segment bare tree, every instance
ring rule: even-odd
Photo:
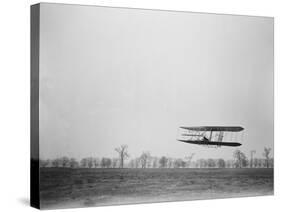
[[[166,168],[167,166],[168,158],[164,156],[162,156],[159,160],[160,168]]]
[[[263,159],[261,159],[259,158],[257,162],[257,166],[258,168],[262,168],[263,166]]]
[[[93,158],[93,164],[94,168],[98,168],[100,163],[100,162],[99,158]]]
[[[220,168],[225,168],[226,166],[225,160],[221,158],[217,160],[217,167]]]
[[[272,158],[270,158],[269,163],[269,167],[273,168],[274,166],[274,159]]]
[[[104,168],[110,168],[112,162],[110,158],[102,158],[101,161],[101,167]]]
[[[112,161],[112,168],[117,168],[118,162],[118,158],[113,158]]]
[[[234,164],[233,160],[227,160],[226,163],[226,168],[233,168],[233,164]]]
[[[173,165],[174,168],[184,168],[186,165],[186,163],[183,159],[179,158],[180,159],[175,159]]]
[[[150,153],[148,152],[143,152],[140,157],[139,159],[140,159],[141,168],[147,168],[147,166],[151,157]]]
[[[255,150],[251,150],[250,153],[251,158],[250,159],[250,168],[254,168],[253,167],[254,158],[253,157],[256,152]]]
[[[82,158],[84,159],[81,159],[80,163],[81,167],[85,168],[89,167],[88,166],[87,158]]]
[[[215,160],[210,158],[210,159],[207,160],[207,166],[210,168],[215,168],[216,166]]]
[[[264,150],[263,155],[265,158],[265,162],[266,168],[269,168],[270,158],[270,156],[271,148],[266,148],[265,146]]]
[[[253,163],[253,167],[256,168],[258,167],[258,161],[259,159],[258,158],[254,158]]]
[[[167,163],[167,167],[169,168],[173,168],[174,162],[173,158],[169,157]]]
[[[93,168],[95,159],[92,157],[88,157],[87,160],[88,168]]]
[[[207,161],[204,159],[198,159],[197,162],[199,168],[206,168],[207,166]]]
[[[146,165],[146,168],[151,168],[152,166],[152,157],[151,154],[148,158]]]
[[[241,151],[240,150],[236,150],[233,154],[233,155],[235,162],[235,164],[234,162],[236,168],[239,168],[246,167],[248,162],[246,155]]]
[[[186,161],[186,167],[189,168],[191,164],[192,158],[194,157],[195,153],[194,153],[190,154],[190,155],[185,157]]]
[[[57,158],[53,160],[52,159],[52,163],[51,161],[53,167],[59,167],[59,159]]]
[[[115,147],[115,151],[119,154],[120,166],[120,168],[123,168],[124,166],[124,161],[129,157],[128,150],[128,146],[126,145],[121,145],[120,147],[116,148]]]
[[[69,165],[70,159],[68,157],[64,156],[65,157],[60,158],[60,162],[62,167],[68,167]]]
[[[91,168],[95,167],[96,169],[97,165],[97,158],[92,157],[89,157],[81,159],[80,163],[81,167],[86,168]]]
[[[157,168],[158,166],[158,158],[157,157],[153,157],[152,162],[152,168]]]
[[[75,168],[79,166],[79,164],[76,160],[75,158],[70,158],[70,159],[69,163],[71,168]]]
[[[100,165],[102,169],[103,168],[106,168],[106,158],[102,158],[101,161]]]

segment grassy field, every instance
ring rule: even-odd
[[[40,182],[41,208],[55,208],[78,207],[96,206],[118,204],[124,204],[150,202],[173,201],[219,198],[264,195],[269,195],[273,194],[273,169],[79,169],[57,168],[40,168]]]

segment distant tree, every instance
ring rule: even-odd
[[[173,161],[173,168],[179,168],[181,166],[181,162],[180,159],[176,159],[174,160]]]
[[[146,168],[151,168],[152,166],[152,156],[150,156],[147,161],[146,166]]]
[[[263,155],[265,158],[265,167],[268,168],[269,168],[270,158],[270,156],[271,148],[266,148],[265,146],[264,150]]]
[[[185,167],[189,168],[191,164],[191,161],[185,161],[184,159],[180,159],[181,161],[181,166],[179,167],[183,168],[187,168]]]
[[[110,168],[112,162],[110,158],[102,158],[101,161],[101,167],[104,168]]]
[[[46,167],[50,165],[50,160],[48,160],[40,159],[39,162],[39,166],[42,167]]]
[[[167,166],[168,158],[164,156],[162,156],[159,160],[160,168],[166,168]]]
[[[69,167],[70,159],[67,157],[65,156],[59,159],[60,161],[61,166],[64,167]]]
[[[149,152],[143,152],[140,157],[139,160],[140,160],[141,168],[147,168],[147,166],[151,157],[151,156]]]
[[[98,168],[100,163],[100,162],[99,158],[93,158],[93,164],[94,168]]]
[[[180,158],[175,160],[174,161],[174,168],[184,168],[186,166],[186,162],[182,159]]]
[[[195,168],[200,168],[199,160],[196,160],[195,163]]]
[[[195,162],[197,163],[197,167],[202,168],[206,168],[207,166],[207,161],[204,159],[199,159]]]
[[[251,150],[250,153],[250,168],[253,168],[254,166],[254,154],[257,152],[255,150]]]
[[[262,168],[264,164],[263,162],[264,160],[259,158],[258,161],[257,166],[258,168]]]
[[[80,165],[79,164],[76,160],[75,158],[70,158],[69,164],[71,168],[76,168]]]
[[[198,168],[197,165],[196,161],[191,161],[188,167],[186,164],[187,169],[188,168]]]
[[[234,164],[234,161],[232,160],[227,160],[226,163],[226,167],[229,168],[233,168]]]
[[[190,155],[185,157],[186,162],[185,160],[185,165],[188,169],[189,168],[192,162],[192,158],[194,157],[195,153],[194,153],[190,154]]]
[[[59,167],[60,163],[59,159],[57,158],[53,160],[52,159],[52,163],[51,161],[53,167]]]
[[[274,167],[274,159],[272,158],[270,158],[269,163],[269,167],[272,168]]]
[[[106,168],[106,158],[102,158],[100,164],[101,168]]]
[[[81,167],[86,168],[88,168],[88,165],[87,158],[82,158],[84,159],[81,159],[80,163]]]
[[[121,145],[120,147],[116,148],[115,149],[116,152],[118,153],[120,162],[120,168],[123,168],[124,166],[124,161],[129,157],[128,150],[128,146],[126,145]]]
[[[168,158],[166,159],[168,159],[167,164],[168,169],[169,168],[173,168],[174,166],[174,159],[170,157]]]
[[[118,164],[118,158],[113,158],[112,161],[112,168],[117,168]]]
[[[134,161],[135,167],[136,168],[140,168],[141,164],[140,166],[140,157],[139,159],[138,157],[134,159],[135,163]]]
[[[158,168],[158,158],[157,157],[153,157],[152,160],[152,168]]]
[[[254,158],[253,161],[253,167],[256,168],[258,167],[258,158]]]
[[[96,168],[97,166],[97,158],[92,157],[89,157],[81,159],[80,164],[81,167],[86,168],[94,168],[92,167]]]
[[[234,151],[233,155],[235,162],[235,164],[234,162],[236,168],[242,168],[247,166],[248,162],[246,155],[240,150],[235,150],[237,151]]]
[[[86,157],[87,163],[88,168],[93,168],[95,159],[92,157],[88,157],[87,159]]]
[[[220,168],[225,168],[226,167],[226,163],[225,163],[224,159],[221,158],[217,160],[217,167]]]
[[[210,159],[207,160],[207,166],[210,168],[215,168],[216,166],[215,160],[210,158]]]

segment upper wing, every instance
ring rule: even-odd
[[[180,128],[188,130],[201,131],[221,131],[238,132],[244,130],[244,128],[239,126],[207,126],[191,127],[187,127],[181,126]]]

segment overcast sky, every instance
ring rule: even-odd
[[[250,150],[257,150],[256,156],[261,156],[264,146],[273,148],[273,18],[159,11],[50,4],[41,4],[40,41],[40,158],[53,158],[65,155],[79,159],[86,156],[109,157],[118,157],[113,148],[127,143],[131,157],[139,156],[144,151],[150,151],[152,155],[159,156],[183,157],[195,152],[195,158],[219,158],[230,159],[235,148],[231,147],[222,147],[217,149],[182,143],[176,140],[179,126],[199,126],[204,125],[241,126],[245,128],[245,135],[240,148],[249,156]]]

